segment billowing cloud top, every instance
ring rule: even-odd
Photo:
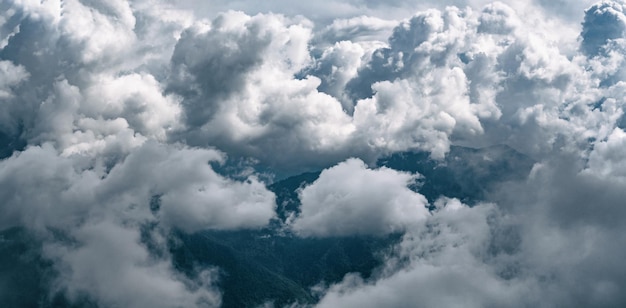
[[[418,223],[427,216],[426,198],[418,193],[412,191],[406,187],[414,181],[415,175],[401,173],[394,170],[385,168],[373,170],[367,169],[363,161],[356,159],[350,159],[322,172],[317,180],[300,191],[300,199],[302,203],[300,214],[293,223],[293,227],[301,236],[340,236],[365,234],[370,235],[384,235],[389,233],[402,231],[412,225]]]
[[[380,256],[382,264],[369,278],[350,273],[341,281],[317,288],[320,307],[496,306],[626,306],[625,228],[622,223],[626,190],[626,3],[622,1],[490,1],[472,0],[414,4],[409,1],[330,1],[296,4],[286,1],[216,1],[114,0],[105,2],[76,0],[4,0],[0,2],[0,196],[0,231],[20,227],[38,239],[43,259],[49,261],[55,274],[49,294],[63,294],[71,302],[113,307],[165,307],[220,306],[219,269],[199,265],[192,274],[179,271],[170,252],[177,232],[256,230],[264,227],[295,238],[398,236],[402,237]],[[479,148],[504,144],[537,162],[525,179],[492,186],[476,204],[444,196],[431,203],[419,192],[428,176],[375,165],[380,158],[399,152],[424,152],[441,167],[452,146]],[[310,171],[322,171],[317,179],[297,190],[298,207],[285,222],[278,218],[276,198],[264,179]],[[250,168],[224,173],[239,162]]]

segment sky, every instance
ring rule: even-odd
[[[275,179],[308,171],[323,171],[316,181],[298,191],[302,211],[283,225],[300,237],[380,236],[400,232],[403,237],[374,276],[367,279],[350,273],[339,283],[323,286],[318,307],[483,307],[626,306],[626,224],[626,115],[626,1],[486,1],[295,1],[51,0],[0,0],[0,231],[21,226],[42,240],[44,256],[60,274],[53,287],[73,300],[85,295],[103,307],[214,307],[222,303],[215,268],[198,268],[194,279],[177,272],[166,250],[169,231],[252,230],[266,226],[276,215],[276,197],[266,186]],[[374,165],[378,158],[405,151],[423,151],[441,162],[454,145],[478,148],[505,144],[537,162],[523,181],[501,184],[486,201],[470,206],[445,195],[432,204],[410,185],[422,176]],[[139,241],[146,223],[155,225],[149,235],[163,252],[157,255]],[[240,165],[237,175],[220,173],[214,166]],[[159,209],[149,207],[158,197]],[[59,240],[58,233],[72,241]]]

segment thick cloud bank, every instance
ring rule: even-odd
[[[514,281],[508,282],[496,272],[500,260],[484,255],[488,247],[483,247],[492,234],[502,232],[486,218],[498,216],[494,205],[480,205],[470,209],[456,200],[440,200],[439,207],[427,220],[414,226],[404,237],[395,254],[389,258],[379,278],[372,282],[367,282],[357,276],[349,275],[339,284],[331,286],[318,305],[322,307],[372,307],[377,306],[400,307],[417,306],[434,307],[439,306],[456,307],[513,306],[521,300],[525,286],[520,286]],[[515,238],[505,238],[501,244],[516,245]]]
[[[42,256],[54,271],[49,294],[63,294],[70,302],[109,307],[167,307],[220,306],[217,268],[204,266],[187,273],[178,271],[170,251],[176,232],[192,233],[204,230],[253,230],[274,225],[285,236],[311,238],[400,235],[399,242],[380,254],[382,265],[367,279],[350,273],[339,282],[317,287],[320,307],[626,306],[626,241],[624,224],[626,184],[626,3],[622,1],[518,1],[490,2],[476,0],[413,4],[409,1],[374,2],[365,0],[312,2],[298,6],[286,1],[253,2],[132,0],[90,1],[66,0],[0,0],[0,232],[18,227],[34,235],[42,244]],[[478,148],[504,144],[537,161],[525,180],[498,185],[473,207],[443,196],[431,205],[420,192],[420,175],[374,166],[378,159],[397,152],[422,151],[441,163],[453,145]],[[277,222],[276,199],[254,169],[228,175],[217,168],[242,159],[265,173],[290,174],[323,169],[318,179],[297,191],[301,207],[285,222]]]
[[[222,159],[220,153],[210,150],[169,147],[149,142],[137,149],[107,173],[101,164],[90,165],[84,156],[61,157],[49,144],[39,147],[31,147],[5,160],[0,167],[0,182],[4,188],[1,193],[3,200],[1,225],[3,229],[16,226],[32,229],[46,239],[44,254],[53,260],[61,274],[57,281],[58,287],[73,298],[85,293],[104,305],[138,307],[170,307],[179,305],[192,306],[198,303],[219,303],[219,293],[213,289],[210,271],[201,271],[197,281],[190,281],[173,269],[164,251],[159,257],[152,255],[141,240],[141,236],[148,236],[162,249],[169,229],[175,228],[190,232],[206,229],[232,229],[264,227],[274,215],[274,195],[253,177],[242,183],[223,178],[212,171],[207,161]],[[147,234],[141,234],[142,227],[153,226]]]
[[[620,306],[626,299],[623,294],[624,278],[624,227],[620,222],[625,213],[621,202],[626,196],[623,174],[608,173],[605,165],[582,168],[577,159],[565,154],[556,160],[536,165],[526,182],[503,186],[496,199],[500,204],[481,204],[469,207],[454,199],[442,198],[433,203],[436,209],[424,218],[411,224],[398,245],[384,257],[385,263],[374,276],[364,279],[357,274],[346,275],[342,282],[327,286],[318,305],[322,307],[372,307],[377,306],[400,307],[414,306],[435,307],[443,306],[462,307],[506,306],[517,307],[537,306],[550,307],[555,305],[574,306]],[[603,161],[611,163],[610,155],[602,145]],[[369,193],[386,191],[373,188]]]

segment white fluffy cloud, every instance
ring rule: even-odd
[[[223,159],[220,153],[213,150],[180,148],[148,143],[132,153],[110,171],[99,193],[103,196],[113,196],[114,201],[132,204],[141,202],[147,204],[152,196],[159,196],[161,204],[157,218],[167,225],[191,232],[207,229],[224,229],[257,228],[266,225],[274,215],[274,194],[270,192],[252,175],[244,182],[239,182],[228,179],[214,172],[208,162],[219,162]]]
[[[535,166],[527,182],[502,187],[497,204],[481,204],[470,208],[456,200],[443,198],[434,203],[437,209],[420,222],[413,223],[393,252],[385,256],[385,263],[371,278],[364,279],[355,274],[346,275],[342,281],[325,288],[318,307],[345,307],[374,306],[403,307],[417,305],[427,307],[453,306],[464,307],[509,306],[513,307],[582,305],[587,306],[618,306],[626,300],[620,290],[624,283],[624,268],[621,260],[625,257],[623,227],[619,217],[623,217],[624,180],[619,174],[605,174],[591,166],[583,169],[579,159],[567,154]]]
[[[310,60],[307,43],[312,39],[309,21],[272,15],[251,16],[233,12],[220,15],[210,24],[199,24],[186,31],[176,46],[172,59],[172,72],[169,78],[168,91],[182,96],[186,127],[174,136],[195,145],[213,144],[237,155],[252,156],[271,165],[284,168],[294,168],[291,157],[298,156],[300,165],[323,166],[350,156],[359,156],[369,160],[384,153],[414,149],[430,151],[434,157],[441,158],[448,150],[452,139],[465,140],[483,134],[482,120],[498,120],[502,112],[496,101],[504,73],[515,68],[501,67],[500,53],[515,52],[527,41],[523,35],[518,45],[499,46],[492,33],[503,31],[500,35],[515,41],[514,24],[507,26],[499,24],[494,18],[515,19],[513,10],[500,4],[488,8],[482,15],[455,8],[423,12],[395,27],[388,41],[389,46],[371,50],[375,43],[340,42],[325,49],[319,59]],[[550,76],[536,76],[537,79],[556,79],[564,69],[557,62],[546,74]],[[543,55],[542,51],[521,68],[534,75],[533,66]],[[476,40],[486,40],[484,45],[471,45]],[[542,84],[541,90],[555,86]],[[481,63],[473,63],[475,55]]]
[[[524,293],[529,286],[515,279],[507,281],[506,274],[498,270],[505,270],[506,259],[490,252],[489,242],[495,234],[506,231],[493,223],[501,218],[495,206],[490,204],[480,205],[470,208],[454,199],[442,199],[437,202],[438,209],[424,221],[412,225],[397,248],[396,253],[389,257],[376,280],[366,281],[355,275],[347,275],[343,281],[330,287],[320,301],[317,307],[370,307],[375,306],[398,307],[416,306],[431,307],[482,307],[496,305],[515,306],[523,306]],[[502,241],[514,241],[506,244],[513,246],[517,245],[515,237],[507,238],[504,234]],[[527,303],[538,303],[538,298],[529,298]]]
[[[161,260],[153,258],[141,243],[138,229],[106,221],[99,221],[79,227],[72,231],[73,238],[79,245],[75,247],[58,244],[46,244],[44,250],[47,257],[54,261],[61,274],[56,280],[56,291],[65,291],[71,300],[76,300],[87,295],[95,299],[99,305],[108,306],[141,307],[175,307],[179,306],[194,307],[217,307],[220,303],[220,293],[213,285],[216,279],[210,268],[199,273],[196,282],[175,271],[168,259]]]
[[[2,87],[0,94],[0,98],[5,99],[9,99],[14,95],[11,90],[12,87],[14,87],[28,78],[28,74],[23,67],[15,65],[9,61],[0,61],[0,83]]]
[[[626,162],[624,159],[626,148],[626,134],[621,128],[615,128],[605,141],[600,142],[595,145],[594,149],[591,153],[589,159],[589,172],[597,172],[599,176],[615,176],[619,178],[623,178],[626,177]]]
[[[623,1],[504,1],[462,0],[437,3],[402,1],[330,1],[299,4],[283,1],[258,2],[124,1],[8,1],[0,2],[0,153],[6,156],[0,162],[0,229],[23,226],[44,240],[45,255],[60,273],[57,288],[77,300],[85,294],[106,306],[209,306],[220,305],[210,268],[190,278],[177,272],[166,252],[157,257],[142,242],[142,225],[156,224],[149,236],[164,242],[168,231],[233,230],[264,227],[275,215],[275,198],[253,174],[240,182],[215,173],[209,162],[224,163],[224,156],[251,159],[280,173],[325,168],[318,180],[300,191],[301,212],[289,225],[299,236],[316,237],[406,233],[375,277],[364,281],[352,275],[325,291],[321,306],[400,306],[416,302],[429,306],[575,305],[624,305],[623,229],[618,220],[624,213],[626,69],[626,6]],[[527,181],[489,193],[496,203],[470,207],[442,198],[430,214],[423,196],[407,188],[417,176],[384,168],[370,169],[364,163],[397,151],[420,150],[442,159],[454,144],[475,147],[506,144],[539,161]],[[67,241],[54,237],[60,231]]]
[[[340,155],[347,138],[354,129],[349,118],[342,110],[341,105],[335,98],[317,91],[320,81],[316,76],[298,80],[292,76],[304,68],[310,61],[307,45],[312,33],[308,23],[273,15],[263,15],[249,16],[235,11],[219,15],[210,25],[198,25],[186,31],[177,45],[172,59],[173,71],[168,89],[182,96],[187,130],[181,133],[180,138],[194,145],[212,144],[231,153],[258,158],[270,164],[294,168],[292,157],[297,156],[304,163],[319,164],[319,155],[334,157]]]
[[[293,221],[291,226],[295,232],[301,236],[323,237],[328,236],[376,235],[384,235],[395,232],[401,232],[424,219],[428,215],[426,198],[406,187],[415,182],[417,176],[385,168],[377,169],[368,169],[364,162],[358,159],[350,159],[323,171],[315,182],[303,188],[299,193],[301,204],[301,211],[298,217]]]
[[[15,78],[24,79],[26,75],[10,72],[13,77],[2,86],[2,93],[6,93],[2,103],[3,115],[8,118],[2,123],[4,132],[18,136],[32,144],[52,142],[67,155],[74,153],[89,153],[93,155],[123,155],[148,139],[165,140],[169,131],[179,125],[180,108],[177,99],[163,94],[163,87],[155,77],[163,73],[163,63],[169,61],[169,56],[162,51],[172,50],[177,37],[188,22],[184,14],[162,8],[163,18],[155,21],[153,10],[138,11],[136,7],[146,6],[144,2],[132,4],[124,1],[102,4],[73,1],[46,1],[41,3],[16,1],[6,4],[8,20],[4,26],[15,30],[6,36],[7,44],[0,52],[6,72],[11,64],[28,75],[28,80],[18,83]],[[153,21],[151,27],[167,34],[156,37],[136,20],[143,21]],[[12,88],[12,95],[5,89],[7,85]]]
[[[238,156],[251,156],[278,169],[293,170],[327,166],[353,155],[369,161],[387,153],[408,150],[424,150],[441,159],[453,143],[485,145],[505,143],[523,152],[539,157],[548,153],[562,141],[576,145],[584,144],[587,138],[604,138],[598,129],[604,119],[614,117],[615,111],[601,110],[602,116],[594,115],[589,106],[602,98],[603,93],[597,91],[598,84],[615,85],[621,73],[620,45],[607,40],[606,45],[612,51],[601,57],[588,58],[572,44],[577,38],[569,33],[564,37],[544,34],[554,26],[525,11],[519,13],[503,3],[497,2],[478,10],[450,7],[443,10],[427,10],[397,24],[385,43],[378,37],[368,37],[369,29],[383,29],[390,24],[380,19],[355,18],[333,23],[314,35],[309,21],[301,18],[292,19],[271,14],[251,16],[234,12],[221,14],[210,23],[199,23],[186,31],[178,42],[171,61],[172,71],[168,79],[167,92],[180,96],[186,127],[173,134],[174,138],[197,146],[214,145]],[[355,40],[333,43],[327,33],[342,32],[345,27]],[[299,157],[297,165],[291,157]],[[320,44],[309,47],[310,42]]]
[[[0,163],[0,183],[4,188],[0,193],[3,198],[1,228],[21,226],[33,231],[45,239],[44,256],[52,260],[60,274],[55,291],[65,292],[73,300],[85,295],[104,305],[121,305],[133,307],[155,306],[170,307],[182,303],[186,306],[213,306],[220,302],[220,292],[213,287],[215,280],[210,271],[198,273],[198,279],[187,278],[173,269],[168,254],[164,251],[159,258],[152,255],[140,238],[141,225],[157,224],[150,236],[164,241],[168,231],[174,228],[190,232],[208,229],[233,230],[264,227],[274,215],[274,195],[252,176],[245,183],[229,180],[215,173],[209,165],[209,161],[222,161],[222,155],[214,150],[192,149],[149,142],[135,150],[107,173],[101,161],[92,161],[89,157],[75,155],[63,158],[49,143],[39,147],[30,147]],[[63,236],[55,239],[55,233]],[[157,202],[156,208],[150,202]]]

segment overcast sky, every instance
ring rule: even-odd
[[[322,291],[320,307],[519,307],[626,306],[626,297],[626,151],[626,3],[621,0],[596,2],[575,0],[497,1],[336,1],[0,0],[0,154],[0,229],[22,226],[44,241],[44,255],[61,274],[53,285],[71,299],[86,295],[105,307],[219,306],[221,293],[216,283],[216,268],[199,268],[194,280],[175,271],[165,247],[169,230],[243,230],[264,227],[276,214],[275,198],[263,179],[323,169],[318,180],[298,191],[303,210],[284,225],[300,237],[383,235],[400,231],[404,237],[374,276],[366,280],[353,273]],[[471,207],[445,196],[430,205],[423,195],[408,188],[422,176],[374,166],[377,158],[403,151],[426,151],[435,161],[445,158],[452,145],[482,147],[505,144],[537,161],[525,180],[500,186],[490,199]],[[235,177],[214,172],[212,165],[235,161],[245,161],[247,168]],[[156,226],[149,235],[164,250],[157,255],[140,242],[140,227],[150,222]],[[52,235],[53,231],[64,233],[71,243]]]

